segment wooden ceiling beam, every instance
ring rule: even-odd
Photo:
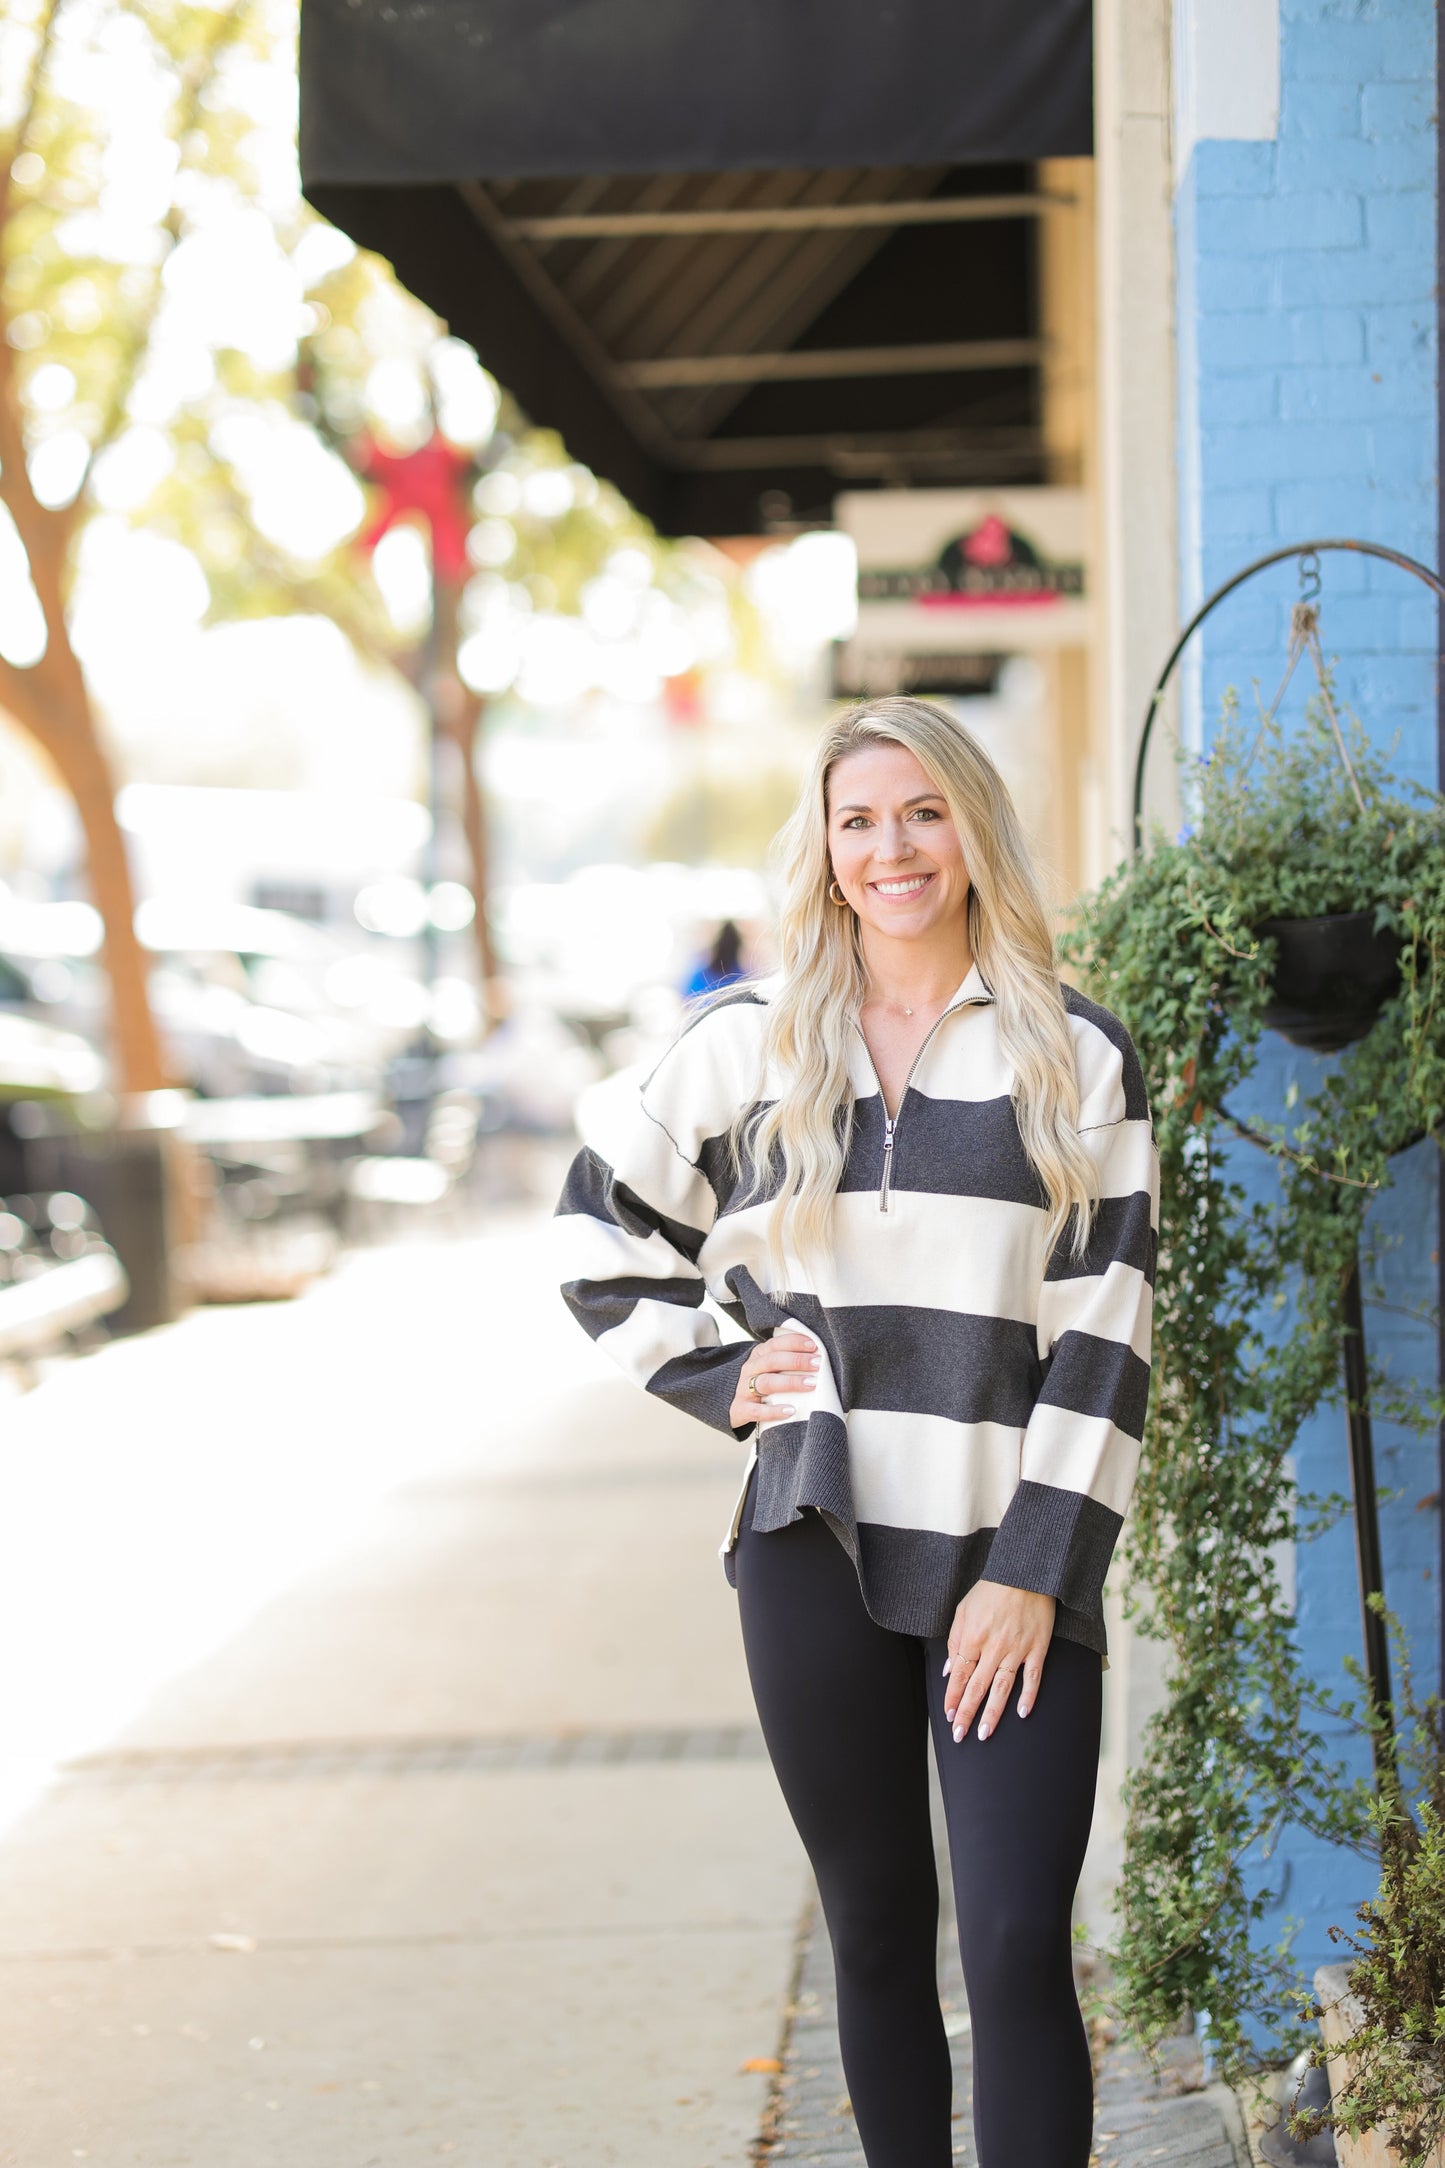
[[[539,244],[568,240],[679,238],[704,235],[818,231],[913,225],[942,225],[1039,216],[1074,201],[1073,196],[1036,192],[984,196],[824,205],[644,211],[526,216],[508,221],[515,237]]]
[[[1044,357],[1044,342],[1036,337],[990,340],[937,342],[863,348],[802,350],[768,353],[668,356],[613,364],[616,380],[631,391],[647,392],[700,385],[829,380],[957,372],[1037,366]]]

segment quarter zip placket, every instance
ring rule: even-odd
[[[987,1005],[992,996],[973,996],[966,1000],[953,1003],[940,1014],[920,1045],[906,1075],[899,1097],[897,1116],[889,1116],[880,1078],[861,1025],[854,1021],[878,1085],[880,1102],[885,1115],[885,1131],[879,1197],[879,1212],[888,1213],[891,1182],[892,1160],[897,1128],[908,1089],[922,1057],[944,1020],[967,1006]]]

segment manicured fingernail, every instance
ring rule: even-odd
[[[991,1726],[985,1721],[980,1723],[978,1730],[978,1736],[981,1741],[985,1741],[990,1735]]]
[[[950,1674],[952,1661],[951,1656],[945,1659],[942,1668],[942,1674],[945,1678]]]
[[[961,1742],[964,1735],[963,1726],[955,1724],[953,1728],[953,1737],[956,1743]]]
[[[1026,1718],[1030,1711],[1029,1705],[1021,1704],[1018,1711],[1020,1718]]]

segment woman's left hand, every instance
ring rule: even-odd
[[[1035,1700],[1057,1608],[1054,1597],[984,1580],[977,1582],[957,1607],[947,1646],[945,1709],[956,1742],[963,1738],[981,1708],[978,1738],[985,1741],[1000,1721],[1019,1671],[1024,1674],[1017,1713],[1024,1718]]]

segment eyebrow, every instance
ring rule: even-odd
[[[918,794],[903,802],[906,808],[928,801],[945,802],[942,793],[931,791]],[[854,803],[839,805],[832,809],[836,812],[869,812],[873,810],[870,805]]]

